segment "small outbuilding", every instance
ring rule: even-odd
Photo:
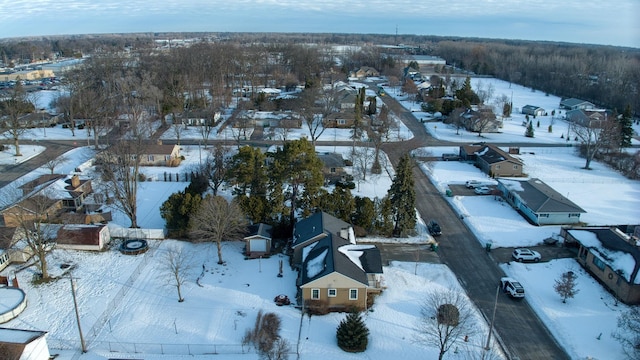
[[[100,251],[104,249],[109,243],[111,238],[109,230],[106,225],[67,224],[61,227],[57,233],[57,247],[65,249]]]
[[[272,226],[267,224],[260,223],[258,224],[250,225],[248,230],[248,235],[244,237],[245,245],[245,256],[248,258],[255,258],[268,256],[271,254],[272,240]]]
[[[37,360],[48,360],[51,358],[46,340],[46,332],[42,331],[25,330],[8,328],[0,328],[0,350],[2,359]]]
[[[545,109],[538,106],[532,105],[525,105],[522,109],[522,114],[528,115],[536,117],[537,116],[543,116],[545,113]]]

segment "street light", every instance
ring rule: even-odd
[[[494,324],[495,317],[497,306],[498,298],[501,287],[499,285],[496,290],[493,312],[490,324],[489,332],[487,337],[487,341],[485,346],[482,358],[484,360],[485,355],[490,349],[490,342]]]

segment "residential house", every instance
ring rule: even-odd
[[[181,160],[180,156],[180,148],[178,145],[162,144],[151,144],[146,146],[143,154],[140,159],[140,166],[178,166]]]
[[[640,239],[631,232],[625,232],[623,228],[631,228],[640,229],[640,225],[634,226],[602,227],[563,227],[560,234],[564,239],[566,246],[577,246],[579,255],[575,258],[588,272],[624,303],[636,305],[640,304],[640,279],[638,275],[640,268],[640,251],[639,247]]]
[[[345,168],[345,162],[341,154],[335,153],[326,153],[322,154],[318,154],[318,156],[323,163],[322,171],[324,176],[325,182],[330,184],[334,184],[338,181],[343,180],[346,174]]]
[[[24,243],[19,243],[22,237],[23,232],[20,228],[14,227],[8,227],[0,226],[0,272],[11,263],[24,263],[33,255],[30,249],[28,249]]]
[[[363,66],[353,73],[351,75],[359,79],[363,79],[369,77],[376,77],[380,75],[380,74],[375,68],[367,66]]]
[[[59,228],[56,241],[57,247],[65,249],[101,251],[108,245],[111,239],[108,227],[104,225],[67,224]]]
[[[202,125],[214,126],[222,119],[222,115],[220,112],[202,111],[188,111],[177,116],[173,124],[181,124],[189,126],[204,126]]]
[[[601,122],[606,121],[609,116],[608,112],[604,110],[592,110],[576,109],[567,111],[565,115],[566,120],[572,122],[586,126],[593,126],[597,125],[599,126]]]
[[[355,122],[355,111],[351,110],[346,110],[344,111],[336,112],[331,114],[325,118],[324,123],[325,128],[352,128]]]
[[[482,144],[465,145],[461,146],[459,151],[461,160],[474,162],[476,166],[491,177],[519,177],[524,176],[523,167],[523,162],[517,158],[495,146],[496,145],[482,143]]]
[[[57,219],[65,212],[83,213],[87,211],[85,204],[93,191],[90,179],[83,179],[76,174],[66,179],[64,175],[56,174],[46,174],[24,184],[20,188],[22,192],[22,198],[12,205],[0,211],[0,225],[4,226],[17,227],[23,226],[26,221],[39,220],[52,220]]]
[[[497,188],[502,191],[504,199],[523,215],[527,220],[536,225],[551,225],[574,224],[579,223],[581,214],[587,212],[537,178],[533,178],[528,180],[498,179],[498,184]]]
[[[331,311],[348,311],[352,309],[364,310],[372,305],[374,296],[382,291],[382,266],[380,252],[374,245],[357,245],[352,226],[324,212],[318,212],[295,224],[292,248],[293,254],[292,259],[294,267],[298,270],[297,285],[299,289],[299,297],[306,310],[318,313],[325,313]]]
[[[565,99],[560,102],[560,107],[567,110],[573,110],[580,109],[584,110],[596,108],[594,104],[587,101],[582,100],[574,98],[567,98],[569,99]]]
[[[0,328],[0,347],[3,359],[34,360],[48,360],[51,358],[46,339],[46,332],[42,331],[27,330],[8,328]]]
[[[249,225],[248,235],[244,237],[245,245],[245,256],[248,258],[256,258],[269,256],[271,254],[272,242],[272,226],[267,224],[260,223],[258,224]]]
[[[538,106],[532,105],[526,105],[522,108],[521,113],[523,114],[532,116],[536,117],[537,116],[542,116],[546,113],[545,109]]]
[[[353,110],[355,107],[355,103],[357,95],[357,90],[350,86],[346,85],[337,84],[333,86],[336,88],[337,95],[336,98],[339,105],[339,109],[343,111],[346,110]]]

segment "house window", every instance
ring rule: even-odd
[[[549,214],[547,213],[545,214],[539,214],[539,217],[546,218],[550,217],[549,216]]]
[[[597,256],[593,256],[593,257],[592,261],[595,266],[604,272],[606,264],[599,258]]]
[[[501,169],[500,168],[500,165],[496,165],[495,168],[497,170]]]
[[[346,124],[346,120],[344,119],[338,119],[337,122],[339,125],[344,125]]]
[[[579,253],[579,257],[584,260],[586,260],[587,255],[588,251],[586,248],[582,247],[581,246]]]
[[[311,299],[318,300],[316,299],[320,299],[320,289],[312,289],[311,292]]]
[[[153,155],[149,155],[148,157],[148,161],[150,162],[154,162],[154,157]]]
[[[165,155],[165,161],[167,161],[171,160],[171,155]]]
[[[336,173],[336,169],[337,168],[333,167],[331,168],[330,169],[331,174],[332,173]]]
[[[358,298],[358,289],[350,289],[349,292],[349,300],[357,300]]]
[[[331,297],[336,297],[337,295],[337,289],[328,289],[328,296]]]
[[[572,213],[574,214],[569,214],[570,219],[572,217],[580,217],[580,214],[578,213]]]
[[[519,166],[518,168],[518,165],[513,165],[513,170],[518,170]]]

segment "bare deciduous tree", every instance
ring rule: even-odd
[[[568,271],[561,274],[560,278],[555,280],[554,289],[562,298],[562,302],[565,303],[568,298],[572,298],[580,291],[576,287],[576,275],[572,271]]]
[[[604,119],[588,119],[571,121],[569,126],[570,131],[574,133],[581,143],[581,150],[585,159],[585,164],[584,169],[590,169],[590,164],[595,156],[609,141],[610,136],[616,132],[616,122],[610,120],[605,117]]]
[[[43,166],[49,169],[51,174],[54,174],[55,168],[63,164],[69,160],[66,156],[62,155],[58,156],[53,155],[49,153],[45,152],[44,157],[45,155],[45,162]]]
[[[211,149],[199,170],[205,175],[209,182],[209,187],[212,191],[214,196],[216,196],[220,187],[224,182],[226,180],[229,163],[230,149],[220,144],[216,144],[213,149]]]
[[[0,130],[6,138],[10,139],[13,143],[15,152],[15,156],[21,156],[19,140],[26,133],[30,131],[31,123],[25,115],[33,112],[35,108],[33,104],[28,97],[26,92],[19,81],[8,94],[8,98],[0,101],[0,115],[3,119],[0,122]]]
[[[174,246],[167,247],[162,255],[160,266],[160,275],[167,278],[167,285],[177,288],[178,302],[183,302],[184,300],[181,290],[188,277],[193,269],[193,264],[191,261],[191,254],[182,247]]]
[[[417,332],[416,340],[427,345],[434,346],[439,350],[439,360],[442,360],[447,351],[449,351],[456,341],[467,336],[471,336],[477,333],[478,326],[475,320],[473,309],[469,299],[460,291],[442,289],[442,291],[434,291],[427,294],[421,308],[421,317],[417,326],[418,334]]]
[[[617,330],[612,335],[615,339],[623,345],[623,350],[629,359],[640,359],[640,309],[636,306],[631,306],[628,310],[620,314],[617,321]]]
[[[216,243],[218,256],[218,264],[223,264],[222,253],[222,241],[241,239],[246,230],[248,223],[239,205],[234,201],[229,202],[220,196],[207,196],[202,202],[199,210],[191,216],[189,229],[191,237],[197,241],[210,241]]]

